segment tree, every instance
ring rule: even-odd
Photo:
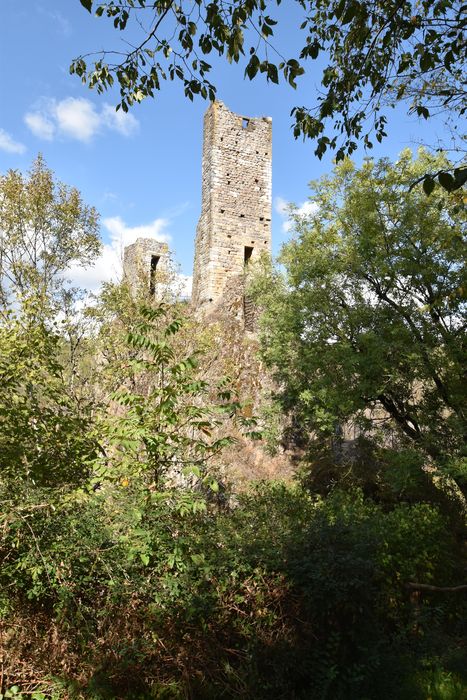
[[[465,218],[459,193],[448,195],[438,186],[429,199],[415,189],[409,191],[406,185],[431,168],[449,167],[443,158],[434,159],[422,150],[414,161],[409,150],[403,152],[397,162],[367,160],[359,171],[348,159],[336,167],[334,174],[313,184],[316,213],[305,218],[295,215],[295,237],[285,245],[279,259],[285,270],[270,270],[256,285],[265,310],[263,321],[263,351],[279,382],[281,404],[310,430],[330,435],[337,425],[353,417],[364,428],[371,423],[369,410],[382,406],[403,439],[433,457],[461,454],[467,433],[464,377],[466,353],[465,252]]]
[[[95,466],[100,478],[142,480],[159,488],[168,483],[192,483],[202,487],[213,482],[213,471],[220,465],[222,450],[240,436],[257,437],[255,418],[246,416],[234,380],[213,368],[215,357],[204,329],[190,317],[190,308],[184,303],[177,303],[171,275],[159,284],[168,288],[159,290],[158,298],[151,295],[146,284],[137,289],[125,283],[104,285],[96,307],[90,312],[97,322],[96,353],[99,357],[99,375],[96,379],[96,394],[102,397],[97,430],[103,448]]]
[[[89,476],[89,460],[95,456],[97,442],[92,436],[91,426],[96,405],[84,398],[77,399],[65,367],[60,360],[63,339],[58,331],[59,324],[46,323],[41,319],[42,309],[35,308],[36,302],[24,302],[20,318],[7,311],[0,327],[0,487],[10,491],[11,499],[24,498],[24,488],[56,487],[72,489],[84,483]]]
[[[246,76],[251,80],[259,74],[276,84],[282,76],[293,88],[311,60],[326,57],[321,79],[322,92],[314,105],[294,107],[294,135],[316,139],[315,153],[321,158],[328,148],[334,150],[338,161],[355,151],[359,140],[371,149],[373,136],[380,142],[386,134],[386,116],[382,108],[401,102],[407,103],[408,109],[426,119],[441,112],[455,121],[466,112],[466,94],[463,73],[466,18],[461,0],[423,0],[419,3],[397,0],[328,0],[319,4],[308,0],[297,0],[303,13],[294,55],[286,57],[280,48],[273,45],[276,20],[269,14],[282,0],[241,0],[210,2],[196,0],[182,5],[169,0],[112,0],[102,3],[91,0],[79,0],[90,13],[94,9],[98,17],[107,16],[117,30],[124,31],[131,26],[140,38],[129,50],[99,52],[88,67],[88,56],[80,56],[72,62],[70,70],[99,93],[118,82],[123,110],[160,90],[163,80],[181,80],[186,97],[197,95],[214,100],[217,88],[209,79],[211,54],[217,54],[237,63],[244,60]],[[449,190],[460,188],[467,178],[467,168],[458,167],[439,173],[442,186]]]
[[[53,172],[48,168],[40,154],[33,164],[28,176],[24,177],[20,172],[11,170],[0,176],[0,306],[7,309],[17,298],[34,296],[42,301],[42,309],[54,304],[63,290],[64,277],[71,263],[90,264],[98,254],[100,247],[98,232],[98,215],[95,209],[86,205],[77,189],[54,180]]]

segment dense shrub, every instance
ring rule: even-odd
[[[453,530],[449,510],[439,508],[410,477],[408,455],[372,455],[376,475],[370,488],[368,461],[346,478],[329,479],[322,489],[308,479],[304,485],[260,484],[241,496],[231,497],[212,475],[211,461],[231,439],[222,430],[225,417],[247,430],[255,421],[242,417],[241,405],[223,381],[213,386],[198,377],[196,360],[174,349],[171,337],[179,332],[180,320],[169,321],[165,310],[144,307],[131,332],[119,339],[113,394],[97,400],[86,392],[67,393],[67,371],[58,360],[61,337],[49,324],[26,326],[27,318],[11,319],[0,330],[0,621],[0,696],[37,700],[106,700],[164,698],[248,698],[321,699],[424,698],[459,700],[465,696],[467,680],[461,663],[464,603],[463,594],[437,591],[462,582],[460,527]],[[101,361],[101,384],[114,363]],[[402,491],[397,479],[407,474]]]
[[[335,492],[326,499],[314,499],[299,486],[261,485],[242,498],[235,510],[217,512],[191,493],[171,491],[150,495],[137,487],[110,488],[56,509],[41,506],[40,498],[12,511],[2,522],[1,574],[3,621],[6,630],[7,675],[11,683],[54,675],[64,684],[63,696],[94,698],[176,697],[327,698],[424,698],[430,683],[457,689],[454,698],[461,698],[466,686],[455,658],[461,651],[463,601],[456,594],[422,593],[407,588],[410,582],[434,583],[439,586],[459,581],[457,546],[438,510],[426,504],[400,505],[387,512],[358,493]]]

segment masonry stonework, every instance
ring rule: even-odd
[[[225,303],[234,295],[242,299],[242,304],[237,303],[236,316],[242,316],[247,328],[251,308],[244,296],[244,280],[246,267],[264,252],[270,254],[271,242],[272,119],[268,117],[253,118],[241,116],[228,110],[222,102],[214,102],[207,110],[204,119],[204,130],[202,176],[202,207],[196,235],[192,303],[198,315],[204,316]]]
[[[167,278],[169,262],[169,249],[166,243],[162,243],[149,238],[138,238],[136,242],[129,246],[125,247],[124,251],[123,270],[125,279],[133,292],[145,290],[150,294],[157,297],[158,295],[158,285],[163,285]]]

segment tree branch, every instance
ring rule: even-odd
[[[424,590],[432,592],[447,592],[451,593],[463,591],[467,590],[467,584],[452,587],[446,586],[442,586],[442,587],[426,584],[412,582],[406,583],[406,587],[412,590]]]

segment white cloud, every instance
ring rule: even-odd
[[[52,113],[56,121],[58,129],[65,134],[80,141],[88,142],[99,130],[101,124],[101,120],[93,104],[88,100],[84,98],[67,98],[55,104]]]
[[[24,118],[25,123],[36,136],[50,141],[58,134],[84,142],[88,142],[99,133],[106,130],[115,131],[126,137],[130,136],[137,130],[139,123],[133,115],[122,111],[116,112],[111,105],[104,103],[100,113],[89,99],[69,97],[59,101],[52,99],[43,99],[34,110],[27,113]]]
[[[118,199],[118,195],[113,192],[108,190],[106,190],[102,196],[103,201],[107,201],[111,200],[113,201]]]
[[[287,216],[288,212],[289,203],[281,197],[276,197],[274,201],[274,207],[277,213],[278,213],[282,216]]]
[[[31,112],[25,114],[24,121],[33,134],[45,140],[52,140],[55,134],[56,129],[54,123],[47,117],[39,112]]]
[[[92,267],[84,268],[76,264],[71,265],[67,271],[66,277],[71,281],[72,285],[86,290],[92,292],[97,292],[102,283],[118,280],[121,275],[121,267],[120,260],[111,247],[105,244],[100,255],[97,259]]]
[[[123,110],[116,111],[114,107],[108,104],[104,104],[102,111],[102,122],[110,129],[116,131],[124,136],[130,136],[138,129],[139,123],[133,114],[124,112]]]
[[[139,238],[152,238],[157,241],[162,242],[169,242],[170,236],[165,231],[169,224],[169,220],[165,218],[157,218],[148,224],[131,227],[127,226],[120,216],[116,216],[103,219],[104,226],[109,232],[113,244],[117,243],[124,247],[133,243]]]
[[[24,144],[16,141],[4,129],[0,128],[0,149],[9,153],[21,154],[25,152],[26,148]]]
[[[290,217],[290,206],[292,205],[281,197],[276,197],[274,201],[274,207],[276,211],[281,217],[283,219],[282,224],[282,229],[284,233],[288,233],[293,228],[293,221]],[[293,214],[302,217],[309,217],[316,213],[318,209],[318,205],[316,203],[307,200],[300,205],[293,208]]]
[[[170,223],[169,219],[163,218],[158,218],[148,224],[136,226],[128,226],[121,217],[117,216],[103,219],[103,225],[110,235],[110,241],[104,245],[101,254],[96,261],[93,267],[85,269],[76,265],[70,266],[67,276],[71,279],[73,285],[92,291],[97,291],[103,282],[116,281],[122,277],[122,267],[123,251],[125,247],[133,243],[139,238],[152,238],[158,242],[170,242],[170,236],[166,230]],[[189,277],[180,281],[183,289],[189,288]]]

